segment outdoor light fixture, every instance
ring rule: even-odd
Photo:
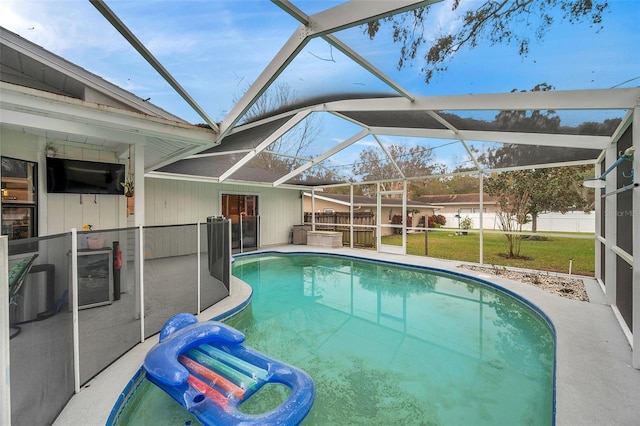
[[[583,182],[583,186],[590,188],[604,188],[606,185],[605,179],[606,175],[621,164],[625,160],[632,160],[634,155],[635,147],[628,147],[624,152],[601,176],[597,178],[585,179]],[[631,176],[633,178],[633,171]]]

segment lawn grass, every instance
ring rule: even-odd
[[[555,234],[540,240],[523,240],[520,254],[528,259],[511,259],[504,257],[508,250],[506,237],[502,235],[485,233],[483,239],[483,264],[491,265],[532,269],[547,271],[568,273],[570,263],[572,259],[572,274],[594,276],[595,270],[594,240],[593,235],[585,234]],[[479,263],[479,233],[471,231],[466,235],[456,235],[454,230],[449,231],[433,231],[428,233],[428,256],[445,259],[473,262]],[[424,233],[407,234],[407,254],[425,256],[424,242],[425,238]],[[383,244],[401,245],[401,235],[383,237]]]

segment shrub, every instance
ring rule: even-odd
[[[468,230],[472,228],[473,223],[471,218],[467,216],[468,217],[466,217],[460,221],[460,228],[464,230]]]
[[[446,223],[446,217],[442,215],[432,215],[428,217],[428,227],[431,228],[440,228],[440,227],[445,225]]]
[[[394,215],[392,218],[391,223],[394,224],[402,224],[402,215]],[[412,225],[412,217],[408,215],[407,214],[406,225],[407,227],[411,227]]]

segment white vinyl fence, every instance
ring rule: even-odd
[[[585,213],[581,211],[573,211],[565,214],[559,213],[548,213],[542,214],[538,217],[537,228],[537,232],[570,232],[591,233],[595,232],[595,213]],[[445,213],[446,221],[445,228],[458,228],[459,224],[458,220],[462,220],[467,217],[471,218],[472,222],[472,229],[480,229],[480,213],[462,213],[460,219],[455,217],[455,213]],[[483,213],[484,229],[493,230],[499,230],[499,220],[495,213]],[[523,231],[531,231],[531,222],[523,226]]]

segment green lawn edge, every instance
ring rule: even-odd
[[[505,256],[508,251],[507,240],[504,235],[485,232],[483,236],[483,264],[564,273],[569,273],[587,276],[595,276],[595,246],[593,234],[581,234],[563,233],[551,234],[543,233],[541,238],[530,240],[526,239],[522,240],[521,255],[526,258],[520,259],[512,259]],[[480,263],[480,233],[472,231],[464,235],[457,234],[456,229],[431,231],[427,234],[428,251],[425,255],[425,232],[419,232],[407,234],[407,254],[476,263]],[[401,245],[401,235],[383,236],[382,244]]]

